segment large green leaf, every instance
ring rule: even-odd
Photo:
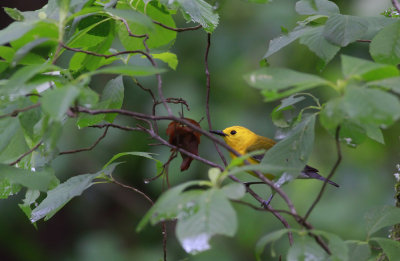
[[[123,103],[124,97],[124,90],[123,77],[119,76],[114,79],[110,80],[106,85],[103,91],[102,96],[102,100],[108,102],[108,104],[107,108],[110,109],[120,109]],[[105,120],[109,122],[113,122],[114,118],[118,115],[115,114],[109,114],[105,115]]]
[[[349,251],[349,255],[347,260],[368,261],[371,255],[371,253],[370,247],[367,242],[353,241],[346,241]]]
[[[288,96],[294,93],[299,92],[322,85],[327,85],[331,83],[324,79],[314,75],[303,73],[297,72],[289,69],[283,68],[278,68],[266,67],[245,75],[244,77],[247,83],[251,86],[256,88],[261,89],[266,101],[270,101],[278,99],[283,97]]]
[[[377,80],[390,77],[398,76],[399,73],[396,67],[391,65],[377,63],[363,59],[358,58],[345,55],[341,55],[342,68],[342,72],[345,77],[352,77],[356,76],[357,78],[361,78],[366,81]]]
[[[145,27],[150,30],[154,30],[155,29],[151,19],[147,16],[137,11],[130,9],[121,9],[109,8],[104,10],[113,17],[117,19],[121,18],[134,24],[139,24]]]
[[[297,2],[296,3],[296,12],[302,15],[314,15],[316,14],[329,16],[340,13],[338,6],[333,2],[326,0],[301,0]]]
[[[300,37],[300,43],[308,46],[310,50],[323,60],[326,65],[336,54],[340,49],[341,48],[337,45],[331,44],[323,35],[324,27],[326,26],[316,26],[318,27],[314,27],[310,30]]]
[[[41,99],[43,111],[50,115],[50,117],[57,121],[61,121],[65,115],[65,114],[69,108],[73,103],[79,94],[79,90],[76,86],[68,85],[70,86],[65,86],[61,88],[52,89],[48,90],[43,94]]]
[[[327,40],[336,45],[344,47],[360,38],[367,32],[368,28],[368,24],[367,20],[359,17],[347,15],[336,14],[331,16],[326,23],[324,31],[324,35]]]
[[[390,261],[395,260],[400,260],[400,242],[393,239],[384,238],[380,238],[374,237],[369,240],[377,242],[383,250],[383,251]]]
[[[305,234],[301,236],[296,240],[294,242],[287,253],[286,260],[288,261],[311,260],[320,261],[329,260],[329,257],[325,251],[316,243],[314,239],[309,237]]]
[[[383,80],[372,81],[368,83],[368,86],[379,86],[387,88],[398,94],[400,94],[400,77],[390,77],[392,78],[381,79]]]
[[[370,51],[371,55],[376,62],[391,64],[396,65],[400,63],[400,20],[394,23],[387,26],[378,33],[373,39],[370,45]]]
[[[33,190],[47,191],[49,187],[55,178],[54,173],[51,169],[48,168],[43,170],[37,171],[30,171],[25,169],[17,168],[2,164],[0,164],[0,180],[7,179],[10,184],[18,184]]]
[[[233,236],[237,229],[237,221],[236,214],[229,201],[221,190],[214,188],[212,188],[197,195],[196,201],[188,213],[180,218],[176,228],[176,233],[179,241],[186,252],[193,254],[207,250],[210,248],[209,241],[213,236],[217,234],[229,236]]]
[[[2,45],[10,42],[19,38],[32,29],[35,25],[34,23],[22,22],[14,22],[4,29],[0,31],[0,45]]]
[[[0,151],[3,151],[8,144],[10,143],[11,139],[15,134],[20,127],[20,126],[17,119],[11,118],[7,117],[7,118],[0,119]]]
[[[264,56],[263,58],[267,58],[289,44],[296,40],[303,35],[312,30],[312,28],[310,27],[298,26],[292,31],[287,34],[285,34],[273,39],[269,42],[269,46],[267,52]]]
[[[369,237],[376,232],[382,228],[396,224],[398,224],[400,220],[400,208],[399,208],[392,206],[385,206],[383,207],[371,210],[365,217],[367,226],[368,233],[368,237]]]
[[[46,221],[50,218],[59,210],[73,198],[82,194],[83,192],[94,184],[93,180],[100,177],[102,175],[108,175],[112,173],[117,164],[115,163],[110,165],[105,169],[93,174],[84,174],[75,176],[60,184],[53,189],[47,192],[47,197],[32,211],[31,216],[31,222],[33,223],[44,217]]]

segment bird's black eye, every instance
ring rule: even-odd
[[[234,130],[233,130],[229,133],[232,135],[236,134],[237,132]]]

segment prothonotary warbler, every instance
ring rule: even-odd
[[[276,143],[274,140],[258,135],[246,128],[241,126],[233,126],[225,129],[221,131],[219,130],[212,130],[209,132],[222,136],[225,142],[239,153],[243,155],[257,150],[267,150],[274,146]],[[334,186],[339,187],[339,185],[319,175],[318,170],[310,166],[306,165],[302,172],[300,176],[302,178],[311,178],[320,180],[325,181],[326,179],[328,183]],[[264,156],[264,154],[253,156],[248,159],[248,161],[253,164],[257,164],[260,163]],[[265,174],[266,178],[272,179],[275,177],[270,174]],[[237,156],[230,152],[230,157],[234,158]]]

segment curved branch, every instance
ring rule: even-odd
[[[192,27],[182,28],[176,28],[170,27],[161,23],[157,21],[154,21],[153,19],[153,23],[158,25],[166,29],[177,32],[192,31],[197,30],[201,28],[203,27],[200,25]]]
[[[7,117],[14,117],[18,116],[19,113],[23,112],[39,107],[41,105],[39,101],[38,103],[31,105],[21,109],[17,109],[11,112],[6,114],[0,115],[0,119]]]
[[[33,148],[23,154],[19,157],[18,158],[18,159],[8,165],[12,166],[20,162],[23,158],[31,153],[39,147],[42,143],[42,141],[40,141],[40,142],[36,144]]]
[[[395,8],[400,15],[400,5],[398,1],[396,0],[391,0],[392,3]]]

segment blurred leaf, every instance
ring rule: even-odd
[[[278,99],[283,97],[288,96],[294,93],[299,92],[322,85],[328,85],[331,83],[324,79],[314,75],[310,74],[302,73],[294,71],[284,68],[274,68],[270,67],[266,68],[262,68],[258,70],[243,76],[249,85],[256,88],[261,89],[262,93],[265,97],[265,101],[270,101]]]
[[[22,36],[17,39],[13,40],[10,44],[15,50],[19,49],[33,41],[40,38],[47,38],[53,40],[55,44],[56,43],[58,42],[58,26],[54,23],[39,21],[40,22],[33,23],[35,26],[29,31]]]
[[[168,66],[174,70],[176,70],[176,68],[178,64],[178,60],[176,54],[168,52],[163,52],[165,53],[153,54],[151,55],[156,59],[158,59],[168,64]]]
[[[257,261],[261,261],[261,256],[265,248],[268,244],[276,241],[280,239],[283,235],[287,234],[290,230],[286,229],[282,229],[272,232],[271,232],[265,235],[257,241],[255,249],[255,253]]]
[[[348,257],[349,251],[348,246],[345,241],[335,234],[324,231],[313,230],[314,234],[322,236],[328,240],[328,246],[332,253],[331,257],[333,261],[334,260],[354,260],[352,259],[348,259]]]
[[[312,30],[312,28],[310,27],[297,26],[295,29],[287,34],[284,34],[270,41],[269,44],[267,52],[263,57],[263,58],[267,58],[289,44],[296,40],[303,35]]]
[[[341,127],[340,131],[339,136],[340,141],[344,141],[347,145],[351,147],[355,147],[360,144],[363,143],[366,138],[366,133],[365,129],[361,126],[351,121],[347,120],[343,120],[341,123]],[[332,129],[332,131],[331,130],[333,136],[334,134]]]
[[[120,76],[110,80],[106,85],[103,91],[102,96],[102,101],[106,101],[109,105],[105,108],[108,109],[120,109],[123,103],[124,97],[124,89],[123,78],[120,74]],[[106,114],[104,118],[105,120],[109,122],[113,122],[114,118],[118,115],[116,114]]]
[[[3,8],[6,13],[13,19],[17,21],[22,21],[24,20],[24,16],[23,15],[18,9],[14,8],[11,8],[5,7]]]
[[[279,176],[284,172],[286,172],[292,179],[298,176],[306,164],[313,148],[314,140],[314,135],[315,115],[305,116],[301,122],[299,123],[289,132],[287,137],[279,142],[267,151],[263,159],[259,165],[268,165],[280,167],[286,171],[268,172]]]
[[[308,46],[311,51],[313,52],[327,64],[336,54],[341,48],[337,45],[332,44],[323,36],[324,28],[326,26],[321,26],[313,27],[313,28],[300,37],[300,43]]]
[[[383,134],[380,128],[374,125],[364,125],[364,127],[366,131],[367,136],[372,139],[380,143],[385,144]]]
[[[346,241],[349,251],[349,255],[347,260],[368,261],[371,255],[371,251],[369,246],[368,243],[359,241]]]
[[[126,65],[122,65],[124,66],[111,66],[99,69],[98,70],[86,73],[85,76],[92,76],[98,74],[118,74],[122,75],[135,77],[136,76],[148,76],[161,73],[166,71],[165,69],[161,69],[148,66]]]
[[[93,180],[97,178],[103,174],[107,174],[111,173],[118,164],[115,163],[110,165],[105,169],[93,174],[86,174],[75,176],[62,183],[53,189],[47,192],[47,197],[32,211],[31,216],[31,222],[33,223],[44,217],[45,217],[45,221],[49,219],[73,198],[80,195],[87,189],[94,184]]]
[[[0,31],[0,45],[3,45],[19,38],[32,29],[35,25],[34,23],[22,22],[14,22],[4,29]]]
[[[366,60],[358,58],[345,55],[341,55],[342,67],[342,71],[343,75],[347,77],[356,76],[360,77],[366,81],[377,80],[384,78],[398,76],[399,73],[396,67],[391,65],[381,64]]]
[[[379,86],[383,87],[388,88],[394,92],[398,94],[400,94],[400,77],[390,77],[392,78],[381,79],[383,80],[372,81],[367,83],[368,86]]]
[[[73,103],[79,94],[79,90],[77,87],[69,85],[70,86],[65,86],[61,88],[52,89],[48,90],[43,94],[41,99],[43,111],[50,115],[50,117],[57,121],[61,121],[69,108]]]
[[[230,199],[237,200],[241,198],[245,195],[246,191],[246,189],[244,185],[239,183],[231,183],[222,187],[222,191],[226,197]]]
[[[273,0],[247,0],[248,2],[262,4],[269,3]]]
[[[327,253],[314,241],[316,240],[306,235],[304,235],[299,237],[289,249],[286,259],[287,261],[310,260],[321,261],[325,260],[329,260],[328,257]]]
[[[392,206],[382,206],[384,207],[374,209],[372,210],[365,216],[368,233],[368,237],[369,237],[376,232],[381,229],[385,227],[393,225],[399,223],[400,217],[400,208],[399,208]]]
[[[356,16],[343,15],[339,14],[335,14],[328,19],[325,25],[324,31],[324,35],[327,40],[336,45],[344,47],[360,38],[367,32],[368,28],[368,24],[367,20]]]
[[[371,39],[385,27],[396,22],[398,20],[396,19],[379,16],[375,17],[360,17],[368,22],[368,30],[365,34],[361,39]]]
[[[400,63],[400,20],[394,23],[387,26],[380,31],[372,40],[370,47],[370,53],[373,58],[376,62],[391,64],[396,65]]]
[[[1,150],[0,151],[0,163],[10,164],[11,163],[18,159],[21,155],[30,149],[27,144],[24,137],[24,134],[21,128],[18,127],[13,134],[13,135],[8,141],[8,145],[7,143],[6,147]],[[20,167],[21,165],[22,162],[20,162]],[[23,166],[25,167],[25,165],[22,165]]]
[[[10,117],[5,117],[7,118],[0,119],[0,151],[3,151],[5,148],[10,142],[12,138],[20,127],[18,120],[15,119]]]
[[[4,178],[0,179],[0,199],[7,199],[8,197],[18,193],[21,189],[21,186],[17,184],[11,184],[9,180],[7,178]]]
[[[155,154],[147,152],[122,152],[113,156],[103,167],[103,169],[105,168],[113,162],[119,158],[123,156],[129,155],[134,156],[138,156],[146,158],[153,160],[157,162],[161,162],[153,157],[152,155],[156,155]]]
[[[0,181],[6,179],[12,184],[18,184],[31,189],[35,190],[46,191],[53,180],[55,178],[53,170],[48,168],[38,171],[31,171],[19,168],[17,168],[2,164],[0,164]]]
[[[210,180],[213,185],[213,186],[217,186],[219,185],[219,181],[218,181],[221,176],[221,170],[218,168],[210,168],[208,171],[208,176]]]
[[[34,48],[40,45],[45,42],[49,41],[51,39],[45,38],[39,38],[27,44],[19,49],[18,50],[15,54],[12,62],[13,66],[14,66]],[[54,43],[55,45],[55,42]]]
[[[0,57],[7,61],[9,64],[12,61],[15,54],[15,50],[12,48],[8,46],[0,46]]]
[[[131,9],[124,9],[107,8],[105,11],[118,19],[119,18],[125,19],[125,20],[135,24],[139,24],[145,27],[150,30],[154,30],[155,29],[151,19],[147,16],[141,13]]]
[[[278,108],[277,106],[277,111],[279,111],[285,108],[290,107],[295,104],[299,102],[304,100],[306,96],[298,96],[299,94],[295,94],[293,95],[292,95],[287,98],[281,100],[281,104]],[[298,97],[296,97],[297,95]]]
[[[296,3],[296,12],[301,15],[313,15],[317,14],[329,16],[340,13],[338,6],[333,2],[326,0],[301,0],[297,2]]]
[[[396,260],[400,260],[400,242],[395,240],[386,238],[382,238],[374,237],[375,238],[371,238],[370,241],[374,241],[378,243],[387,257],[389,261]]]

